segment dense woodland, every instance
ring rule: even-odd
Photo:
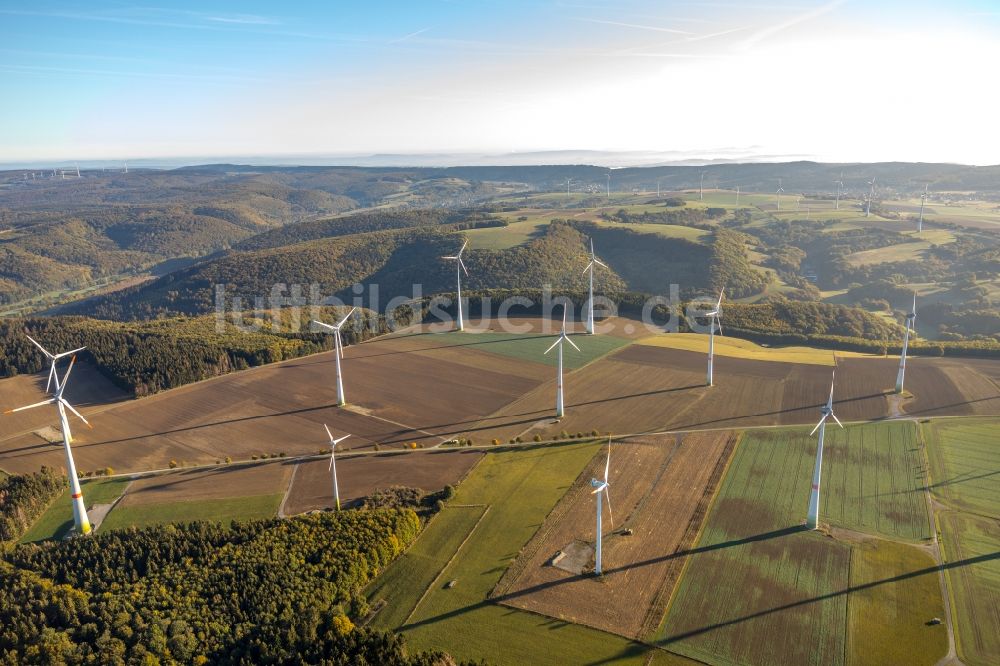
[[[65,487],[66,481],[65,477],[44,465],[39,472],[23,475],[12,475],[0,478],[0,542],[17,540],[45,510],[52,501],[61,494]]]
[[[401,638],[361,627],[369,610],[361,589],[418,536],[420,521],[409,509],[368,509],[225,525],[199,523],[99,534],[89,538],[14,547],[0,559],[0,663],[96,664],[291,664],[296,663],[419,666],[452,663],[442,654],[408,655]]]
[[[237,322],[225,320],[223,333],[216,332],[216,317],[178,318],[124,323],[79,317],[61,317],[0,320],[0,377],[40,371],[45,365],[45,359],[26,337],[26,332],[51,351],[86,346],[80,357],[92,361],[102,373],[123,389],[141,396],[234,371],[331,349],[333,339],[325,333],[294,329],[292,310],[248,312]],[[352,344],[386,332],[388,325],[385,318],[363,309],[355,314],[351,325],[344,329],[342,335],[345,344]],[[301,313],[303,326],[307,326],[309,317],[316,316],[323,321],[332,322],[347,313],[341,308],[320,308],[314,314],[305,308]],[[396,313],[398,324],[407,324],[410,311],[404,308]]]

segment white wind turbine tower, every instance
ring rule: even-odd
[[[614,529],[613,517],[609,494],[609,478],[610,464],[611,438],[609,437],[607,462],[605,468],[603,481],[592,478],[591,484],[594,489],[591,493],[597,495],[596,512],[596,534],[595,557],[595,575],[602,575],[602,528],[603,500],[607,502],[608,510],[612,528]]]
[[[79,169],[78,165],[75,165],[76,175],[77,178],[81,178],[80,170]]]
[[[865,217],[869,217],[872,200],[874,196],[876,180],[874,176],[870,182],[869,180],[870,189],[866,204]]]
[[[608,171],[607,176],[607,198],[610,199],[610,175],[611,175],[610,171]]]
[[[911,329],[915,329],[916,309],[916,294],[914,291],[913,298],[912,310],[906,315],[904,339],[901,354],[900,362],[895,389],[896,394],[903,393],[906,365],[906,360]]]
[[[341,508],[339,493],[338,481],[335,462],[335,450],[337,445],[351,435],[346,435],[335,440],[326,424],[323,424],[329,438],[329,443],[331,447],[328,471],[332,472],[333,491],[334,495],[336,510],[340,512]]]
[[[92,530],[86,510],[71,448],[72,436],[66,412],[67,409],[83,421],[88,427],[93,427],[63,396],[76,357],[73,356],[61,382],[55,374],[55,393],[51,398],[34,404],[7,411],[6,413],[12,413],[50,404],[56,404],[61,426],[64,447],[67,463],[67,472],[70,488],[74,522],[75,527],[80,534],[89,534]]]
[[[837,186],[837,190],[835,208],[837,210],[839,210],[839,201],[841,196],[843,185],[842,176],[841,174],[841,179],[834,182]]]
[[[346,404],[343,385],[341,365],[341,361],[344,355],[341,333],[342,327],[357,308],[353,308],[336,324],[331,325],[314,320],[312,323],[329,332],[334,335],[335,350],[335,369],[338,407]]]
[[[566,309],[564,305],[563,323],[562,330],[557,340],[543,353],[547,354],[554,348],[558,347],[558,364],[557,385],[556,408],[556,416],[560,418],[564,416],[563,364],[563,343],[567,342],[579,352],[580,350],[566,334]]]
[[[124,161],[124,173],[127,174],[128,172],[128,170],[127,161]]]
[[[706,171],[702,171],[700,174],[699,197],[700,200],[703,200],[703,187],[704,177],[706,173]]]
[[[921,197],[921,202],[918,221],[918,228],[917,232],[920,233],[922,232],[922,226],[924,209],[926,200],[928,196],[928,184],[925,184],[925,190]]]
[[[735,204],[738,209],[739,206],[740,191],[740,187],[738,184],[736,187],[736,204]]]
[[[443,256],[442,259],[456,261],[457,291],[457,331],[464,331],[461,289],[461,275],[463,270],[468,277],[468,272],[462,259],[462,255],[468,244],[468,240],[465,240],[462,247],[456,255],[450,256]]]
[[[820,493],[821,471],[824,445],[825,427],[827,418],[831,416],[842,429],[843,426],[833,411],[833,397],[835,374],[835,369],[831,381],[830,392],[827,403],[821,410],[821,419],[809,436],[819,431],[816,458],[813,476],[806,526],[810,529],[816,529],[818,522]]]
[[[708,350],[707,373],[706,386],[713,386],[714,360],[714,338],[717,325],[721,334],[722,331],[720,318],[721,310],[721,302],[723,298],[724,288],[720,292],[718,300],[714,309],[706,314],[710,319],[709,346]]]
[[[777,210],[780,211],[780,196],[783,191],[782,182],[779,178],[779,186],[776,192],[776,198]]]
[[[593,303],[594,301],[594,272],[597,266],[602,266],[606,268],[608,266],[595,257],[593,244],[593,240],[590,238],[590,262],[584,270],[584,272],[589,272],[589,297],[587,307],[586,332],[591,335],[595,334]]]

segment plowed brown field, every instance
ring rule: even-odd
[[[376,489],[399,485],[419,488],[428,492],[438,491],[445,486],[458,484],[481,458],[484,454],[474,449],[439,449],[441,450],[345,457],[337,461],[339,491],[342,503],[348,503],[369,495]],[[333,507],[332,479],[328,459],[305,461],[298,466],[284,509],[286,516],[317,509]]]
[[[498,585],[492,598],[506,604],[638,639],[657,628],[688,551],[696,539],[698,530],[738,436],[732,433],[722,432],[636,438],[612,444],[610,481],[611,503],[615,518],[613,529],[605,512],[603,549],[604,575],[600,580],[587,573],[576,575],[549,564],[555,554],[576,541],[595,542],[595,498],[589,481],[603,472],[606,449],[600,451],[555,508]]]

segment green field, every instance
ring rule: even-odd
[[[23,536],[19,542],[25,543],[49,539],[62,538],[73,526],[72,508],[68,488],[58,497]],[[109,479],[86,481],[80,484],[88,512],[94,505],[113,503],[123,492],[131,481],[127,479]]]
[[[528,361],[538,362],[555,367],[557,363],[557,350],[554,349],[547,354],[543,353],[557,340],[557,334],[545,335],[538,333],[519,334],[515,333],[489,332],[476,333],[470,332],[448,334],[446,346],[457,346],[468,345],[480,350]],[[579,334],[570,337],[580,350],[579,352],[567,343],[564,347],[564,367],[571,370],[579,368],[603,356],[629,344],[631,340],[610,335],[596,335],[592,336]]]
[[[927,444],[932,474],[931,491],[936,499],[952,508],[1000,519],[1000,493],[997,488],[1000,481],[1000,448],[997,444],[997,434],[1000,429],[1000,419],[981,419],[937,420],[921,426]]]
[[[1000,450],[996,445],[996,434],[1000,425],[1000,419],[935,420],[922,426],[931,466],[929,488],[941,508],[936,512],[943,546],[943,553],[952,600],[959,656],[968,664],[995,664],[1000,662],[1000,557],[1000,495],[997,491],[1000,474]]]
[[[924,639],[922,622],[940,610],[940,597],[934,601],[935,576],[893,588],[892,569],[872,582],[863,565],[856,577],[850,565],[857,557],[864,564],[880,559],[867,553],[855,555],[860,535],[841,541],[803,530],[816,442],[799,428],[747,432],[740,443],[664,621],[652,639],[666,648],[710,663],[733,664],[813,663],[814,655],[823,655],[823,663],[844,663],[847,654],[867,654],[867,646],[848,642],[865,640],[863,631],[849,636],[845,624],[848,611],[857,595],[860,615],[895,613],[896,597],[922,599],[928,604],[911,610],[921,620],[898,625],[909,643]],[[828,428],[820,522],[911,541],[927,536],[929,531],[922,477],[914,472],[918,457],[914,426],[908,422],[850,426],[843,434]],[[905,567],[924,568],[918,548],[898,543],[895,548],[906,549]],[[852,593],[851,581],[868,585]],[[940,654],[924,656],[932,664]],[[879,594],[866,593],[876,587]]]
[[[945,618],[938,569],[930,554],[915,547],[883,540],[872,540],[853,546],[850,573],[851,592],[848,598],[848,647],[847,664],[901,664],[932,663],[935,656],[946,654],[948,647],[946,625],[926,625],[932,617]]]
[[[487,504],[490,508],[454,560],[444,569],[435,585],[404,624],[395,626],[404,610],[423,594],[428,578],[433,579],[442,563],[450,558],[454,552],[436,552],[425,560],[434,573],[424,572],[409,578],[404,570],[413,568],[416,558],[399,558],[382,576],[400,582],[398,586],[378,585],[371,590],[389,603],[373,622],[384,629],[400,629],[412,649],[444,649],[457,659],[484,660],[493,664],[560,664],[613,663],[646,664],[651,652],[655,664],[677,663],[679,658],[603,632],[491,603],[486,597],[561,496],[599,449],[600,443],[575,443],[489,453],[459,487],[451,504]],[[432,552],[437,543],[451,550],[461,541],[448,532],[467,533],[470,515],[461,511],[446,511],[433,520],[412,548],[418,554]],[[457,582],[450,590],[443,585],[452,580]],[[420,545],[426,539],[430,545]]]
[[[277,511],[283,497],[283,493],[278,494],[168,503],[117,507],[109,513],[99,530],[104,531],[134,527],[143,527],[167,523],[201,521],[221,522],[226,523],[233,520],[243,520],[271,518],[277,515]]]

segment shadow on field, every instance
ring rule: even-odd
[[[814,597],[793,602],[767,609],[670,636],[655,642],[660,646],[664,646],[716,630],[772,614],[847,595],[852,593],[927,575],[936,575],[942,571],[980,564],[1000,559],[1000,551],[943,564],[939,566],[927,567],[895,576],[854,586],[849,586],[843,589]]]

